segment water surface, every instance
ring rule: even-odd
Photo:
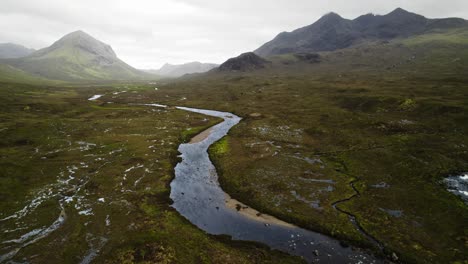
[[[221,189],[215,167],[210,160],[207,151],[210,145],[224,137],[232,127],[239,123],[241,118],[230,113],[181,107],[177,109],[223,118],[223,122],[200,134],[196,139],[189,143],[180,145],[179,150],[182,160],[175,168],[175,178],[171,184],[171,192],[170,197],[174,202],[172,206],[181,214],[202,230],[215,235],[230,235],[233,239],[252,241],[263,243],[274,249],[280,250],[291,254],[301,256],[311,263],[380,263],[383,262],[370,255],[351,248],[342,246],[339,241],[330,237],[303,229],[270,216],[261,213],[233,199]]]

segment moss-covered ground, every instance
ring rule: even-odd
[[[68,217],[63,227],[46,238],[20,251],[15,260],[25,257],[31,262],[74,262],[87,255],[90,248],[102,248],[95,260],[101,262],[249,263],[254,262],[282,263],[297,260],[252,244],[234,243],[225,238],[211,237],[196,229],[169,207],[169,187],[177,155],[177,144],[218,121],[206,117],[175,110],[144,107],[128,103],[155,103],[228,111],[245,118],[224,139],[211,148],[211,157],[217,167],[223,189],[241,202],[295,224],[331,235],[351,244],[369,248],[404,263],[468,263],[468,206],[458,197],[447,191],[441,180],[446,176],[468,171],[468,55],[464,32],[452,32],[449,40],[435,32],[431,35],[401,41],[367,44],[344,50],[320,54],[321,62],[309,64],[291,55],[271,57],[272,66],[255,72],[213,73],[154,83],[119,83],[89,87],[48,88],[1,84],[1,150],[0,217],[5,217],[18,210],[38,192],[76,165],[78,180],[71,181],[80,188],[62,191],[62,195],[75,192],[86,208],[75,209],[78,200],[65,205]],[[40,205],[48,210],[38,210],[27,217],[28,230],[52,222],[60,211],[54,198]],[[350,220],[349,215],[353,215],[367,235],[363,235]],[[95,103],[87,101],[93,94],[107,94]],[[382,253],[369,239],[370,235],[385,247]],[[89,207],[95,213],[91,216],[77,213]],[[0,222],[2,230],[16,228],[7,222]],[[2,240],[19,238],[2,232]]]
[[[468,80],[464,72],[467,53],[453,46],[430,43],[423,47],[414,47],[428,40],[419,39],[408,45],[397,44],[391,47],[385,44],[321,54],[322,63],[310,65],[295,61],[286,55],[273,58],[273,67],[251,73],[219,73],[158,84],[159,90],[144,92],[149,99],[155,96],[163,99],[158,102],[232,112],[244,118],[227,137],[211,148],[211,156],[219,170],[221,186],[233,197],[261,211],[307,228],[335,236],[352,244],[377,249],[374,244],[353,225],[348,215],[335,209],[332,204],[357,194],[350,184],[353,180],[360,195],[337,205],[341,210],[354,215],[362,228],[385,247],[383,254],[406,263],[467,263],[467,228],[468,212],[467,207],[460,198],[448,192],[441,181],[444,177],[468,170]]]
[[[133,102],[134,97],[142,99],[140,90],[149,88],[136,85],[116,85],[112,87],[44,87],[2,83],[0,89],[0,219],[6,218],[30,204],[24,215],[0,221],[0,251],[0,256],[12,251],[19,246],[25,246],[11,259],[18,262],[41,263],[79,263],[86,260],[102,263],[297,263],[301,260],[255,244],[232,242],[229,238],[210,236],[199,230],[170,207],[169,186],[177,159],[179,144],[220,120],[174,109],[167,109],[127,104]],[[62,204],[66,217],[63,225],[45,237],[27,245],[38,236],[34,234],[24,241],[4,242],[19,238],[33,230],[43,230],[54,222],[60,214]],[[105,94],[100,100],[87,101],[94,94]],[[125,103],[108,103],[121,98]],[[64,203],[64,197],[71,197]]]

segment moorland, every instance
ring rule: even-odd
[[[178,146],[221,120],[180,110],[175,105],[230,112],[244,119],[208,151],[216,167],[221,187],[232,197],[257,210],[298,226],[337,238],[345,245],[371,252],[386,262],[405,263],[467,263],[467,204],[462,198],[447,190],[444,178],[468,172],[468,23],[462,19],[422,20],[420,16],[398,9],[383,18],[363,17],[350,21],[331,13],[307,28],[291,33],[283,33],[257,51],[243,54],[205,73],[189,74],[176,79],[161,78],[135,69],[118,59],[110,47],[81,32],[75,32],[46,49],[18,59],[0,59],[0,220],[1,234],[0,261],[26,261],[32,263],[189,263],[299,263],[305,260],[269,249],[265,245],[205,234],[171,207],[170,186],[178,160]],[[402,30],[400,21],[410,20],[413,28]],[[309,46],[295,46],[298,38],[310,40]],[[318,33],[327,36],[325,45],[316,39]],[[165,108],[147,106],[154,103],[169,105]],[[362,23],[381,25],[362,29]],[[95,95],[103,95],[95,100],[88,100]]]

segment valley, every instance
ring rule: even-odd
[[[450,89],[445,79],[418,80],[412,87],[414,94],[424,89],[425,97],[413,97],[407,93],[407,78],[374,79],[370,76],[334,79],[321,77],[317,80],[305,76],[272,78],[268,76],[261,77],[257,75],[217,78],[207,81],[205,77],[199,82],[192,80],[160,87],[158,93],[167,98],[186,96],[185,105],[232,112],[245,118],[227,137],[210,148],[210,156],[217,168],[222,188],[234,198],[260,211],[311,230],[317,230],[342,239],[348,243],[372,248],[390,258],[395,251],[399,259],[411,263],[426,262],[443,263],[445,259],[464,259],[463,233],[466,216],[466,204],[457,197],[447,192],[443,180],[446,176],[461,173],[466,166],[466,151],[464,141],[464,102],[467,92],[457,89],[463,85],[463,80],[453,82]],[[164,104],[181,103],[176,100],[163,100]],[[210,98],[209,103],[197,100],[204,97]],[[352,222],[351,215],[366,234]],[[342,101],[343,92],[350,99]],[[451,102],[451,110],[447,110],[447,102]],[[446,88],[443,93],[439,88],[441,84]]]
[[[429,19],[399,8],[385,15],[366,14],[351,20],[334,13],[327,14],[311,25],[280,34],[254,51],[247,51],[218,65],[206,63],[165,64],[160,70],[140,70],[119,59],[111,46],[80,30],[66,35],[46,48],[35,50],[12,44],[0,46],[0,263],[389,263],[467,263],[468,175],[468,21],[456,18]]]
[[[138,96],[139,89],[91,88],[43,88],[14,85],[2,85],[2,152],[1,156],[2,194],[0,225],[2,232],[1,261],[24,260],[33,263],[58,263],[69,262],[88,263],[105,259],[109,263],[132,259],[136,261],[180,261],[186,263],[195,263],[201,258],[223,261],[234,260],[239,263],[251,258],[267,262],[277,258],[294,263],[293,259],[259,246],[228,242],[226,238],[207,236],[189,223],[170,207],[169,188],[177,158],[177,145],[219,121],[202,115],[188,114],[182,111],[159,109],[146,106],[130,106],[126,104],[108,104],[102,101],[88,101],[96,91],[110,93],[104,99],[112,100],[113,92],[125,97]]]

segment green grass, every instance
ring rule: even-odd
[[[455,29],[455,30],[436,32],[431,33],[413,37],[402,41],[405,45],[414,46],[422,45],[430,43],[437,42],[445,44],[468,44],[468,29]]]
[[[208,236],[190,224],[169,207],[169,186],[177,159],[177,146],[205,128],[219,121],[175,110],[152,109],[127,103],[158,103],[176,106],[180,105],[231,112],[244,118],[224,139],[212,146],[209,153],[217,168],[222,188],[235,198],[257,209],[306,228],[334,236],[353,245],[372,248],[372,244],[350,222],[348,216],[334,209],[332,204],[355,195],[350,185],[353,180],[360,195],[338,206],[354,215],[364,229],[383,244],[387,257],[394,252],[403,263],[465,263],[468,258],[466,222],[468,215],[467,205],[458,197],[447,191],[441,181],[444,177],[468,170],[468,96],[466,71],[468,58],[463,32],[454,32],[445,36],[435,34],[387,43],[368,43],[345,50],[321,53],[321,63],[300,62],[292,55],[276,56],[270,68],[253,72],[212,74],[157,85],[157,92],[153,85],[142,83],[101,83],[99,88],[73,86],[49,88],[2,84],[1,169],[0,212],[14,212],[36,189],[56,180],[57,173],[81,160],[91,165],[80,177],[91,177],[85,186],[97,214],[89,219],[75,214],[72,208],[66,208],[73,216],[62,231],[20,252],[17,259],[55,248],[67,241],[64,247],[53,254],[42,253],[36,260],[77,262],[76,256],[83,256],[87,251],[86,232],[110,238],[97,262],[128,263],[177,262],[181,263],[258,262],[284,263],[299,261],[253,244],[232,242],[224,238]],[[88,154],[101,155],[112,163],[101,168],[99,163],[77,151],[50,152],[68,146],[64,138],[73,142],[81,140],[99,143],[100,148],[90,150]],[[135,187],[134,183],[143,173],[141,168],[129,173],[123,182],[123,171],[140,164],[152,171]],[[43,206],[52,208],[37,216],[38,224],[57,217],[57,210],[52,203]],[[106,207],[95,202],[101,196],[109,197],[113,204]],[[101,101],[89,102],[86,98],[103,93],[107,94]],[[107,214],[112,220],[110,234],[104,225]],[[120,192],[121,184],[134,192]],[[115,156],[105,154],[120,149],[124,149]],[[390,214],[391,210],[401,211],[401,217]],[[114,91],[128,91],[118,95],[109,95]],[[94,178],[87,174],[100,171]],[[38,146],[41,154],[33,154]]]
[[[226,154],[229,150],[229,145],[228,140],[226,137],[213,144],[211,147],[210,153],[213,155],[221,155]]]
[[[353,179],[359,179],[355,185],[361,195],[348,202],[340,203],[340,208],[354,214],[364,229],[385,245],[387,256],[394,252],[405,263],[463,263],[466,259],[466,221],[468,214],[467,206],[457,197],[447,191],[441,181],[445,176],[468,170],[468,122],[466,118],[468,94],[466,87],[467,78],[462,67],[468,56],[458,45],[432,43],[416,49],[397,42],[384,45],[364,46],[322,55],[322,62],[318,64],[295,63],[282,64],[287,57],[276,57],[271,68],[250,73],[225,73],[177,81],[159,87],[159,91],[142,91],[150,100],[171,105],[183,105],[232,112],[244,118],[223,141],[216,143],[209,152],[218,170],[222,187],[235,198],[261,211],[307,228],[329,234],[356,245],[372,247],[371,243],[353,227],[346,215],[335,210],[331,205],[335,202],[350,197],[355,193],[349,184]],[[402,210],[402,217],[393,216],[384,210]],[[461,57],[461,63],[449,63],[454,56]],[[389,188],[377,188],[383,181]],[[250,113],[260,113],[261,117],[251,117]],[[348,61],[361,66],[353,68]],[[415,59],[409,60],[416,52]]]
[[[56,219],[60,212],[57,202],[60,197],[74,193],[81,198],[64,205],[67,219],[63,226],[45,238],[20,250],[14,260],[35,263],[78,263],[89,253],[91,246],[98,248],[104,242],[95,263],[220,263],[249,263],[253,261],[260,263],[301,263],[300,259],[288,256],[256,244],[234,242],[227,238],[208,235],[191,224],[170,207],[170,183],[174,175],[174,167],[177,162],[177,146],[193,135],[219,122],[219,120],[174,109],[160,109],[143,106],[129,105],[125,102],[110,104],[102,103],[106,101],[133,101],[132,97],[140,94],[131,92],[113,95],[117,88],[96,88],[83,86],[74,88],[46,87],[2,83],[0,90],[0,218],[4,218],[22,208],[32,199],[47,190],[58,194],[47,199],[35,210],[22,219],[27,229],[1,234],[1,241],[17,238],[34,229],[49,225]],[[10,230],[23,225],[20,221],[0,221],[0,230]],[[74,165],[76,169],[73,180],[62,188],[59,179],[66,179]],[[76,207],[85,205],[93,210],[93,215],[79,215]],[[107,94],[102,100],[93,102],[86,100],[94,94]],[[140,91],[145,88],[138,84],[127,86],[128,90]],[[83,150],[81,142],[97,144]],[[1,255],[9,251],[2,246]]]

